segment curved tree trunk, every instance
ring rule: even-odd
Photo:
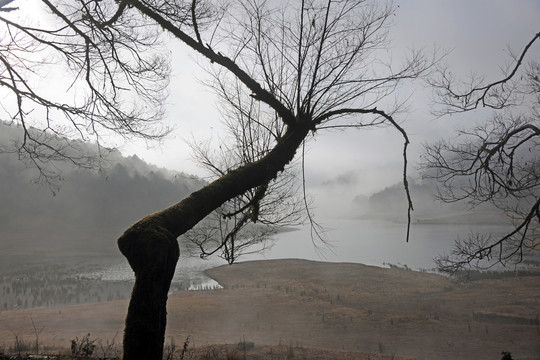
[[[177,204],[143,219],[128,229],[118,240],[118,245],[122,253],[128,260],[135,273],[136,280],[132,294],[126,320],[124,338],[124,360],[161,360],[166,326],[166,307],[167,295],[179,256],[178,237],[193,227],[206,216],[226,201],[250,189],[267,183],[278,175],[291,160],[309,132],[310,127],[298,125],[290,128],[273,149],[262,159],[232,171],[192,194]]]
[[[161,360],[162,356],[166,325],[166,304],[168,292],[179,256],[179,248],[177,240],[171,233],[160,227],[156,228],[149,217],[128,230],[118,241],[119,248],[126,257],[135,273],[135,283],[132,293],[125,325],[124,342],[124,359],[138,359]]]

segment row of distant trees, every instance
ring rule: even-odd
[[[523,250],[533,246],[539,216],[537,128],[539,94],[538,63],[525,57],[538,41],[538,33],[515,58],[515,64],[497,81],[472,78],[468,84],[457,82],[438,57],[412,50],[399,65],[388,56],[388,25],[396,7],[391,3],[361,0],[302,0],[290,3],[244,0],[225,5],[205,0],[164,2],[155,0],[41,1],[48,17],[39,14],[40,24],[28,24],[6,0],[1,3],[3,32],[0,47],[0,87],[8,91],[10,103],[2,102],[3,116],[22,126],[21,141],[6,151],[14,151],[39,170],[44,182],[59,180],[53,164],[64,160],[83,167],[94,167],[99,157],[90,156],[66,139],[75,136],[96,142],[101,153],[103,140],[110,133],[153,140],[163,137],[168,131],[159,124],[165,113],[165,94],[171,65],[165,46],[172,41],[182,43],[209,72],[209,84],[221,100],[221,112],[228,130],[217,150],[195,144],[193,149],[198,159],[212,174],[210,183],[166,209],[146,217],[125,231],[117,243],[137,275],[126,320],[124,359],[161,359],[166,321],[166,297],[179,256],[178,237],[186,234],[203,256],[220,252],[231,264],[245,248],[277,226],[307,219],[312,225],[314,236],[321,236],[321,229],[312,217],[303,189],[303,160],[304,144],[328,129],[360,129],[381,126],[392,126],[403,138],[403,185],[409,222],[413,207],[407,181],[407,150],[410,140],[400,120],[403,103],[390,100],[402,84],[427,78],[437,94],[440,115],[489,107],[499,114],[484,125],[464,133],[463,143],[442,142],[428,146],[424,165],[427,174],[440,180],[440,198],[445,201],[491,202],[505,210],[515,222],[515,231],[500,239],[480,237],[460,242],[455,254],[440,260],[440,268],[451,271],[485,258],[505,262],[520,257]],[[65,64],[65,93],[45,91],[39,84],[40,69],[55,63]],[[294,171],[295,158],[300,160],[300,170]],[[28,130],[36,127],[46,131],[38,134]],[[260,232],[243,235],[256,227]]]
[[[16,156],[0,156],[0,183],[2,187],[0,193],[0,246],[6,249],[16,244],[17,248],[29,251],[28,256],[41,256],[42,249],[61,254],[77,253],[81,249],[92,249],[103,254],[115,253],[115,244],[110,239],[116,237],[128,226],[151,211],[156,211],[169,205],[173,196],[183,197],[205,184],[203,180],[180,175],[173,176],[166,174],[134,157],[128,158],[117,157],[98,172],[68,168],[63,168],[61,190],[53,196],[31,182],[35,177],[34,169],[25,167]],[[7,128],[0,124],[0,133]]]

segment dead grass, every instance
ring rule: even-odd
[[[540,332],[538,321],[540,310],[540,276],[483,280],[460,284],[441,276],[399,269],[385,269],[357,264],[316,262],[300,260],[274,260],[241,263],[209,270],[208,274],[225,287],[221,290],[175,292],[169,297],[167,338],[182,344],[187,335],[191,336],[190,348],[211,349],[216,344],[236,344],[245,339],[266,350],[262,345],[274,345],[270,359],[284,358],[275,354],[278,348],[298,349],[293,356],[299,359],[318,359],[311,351],[320,352],[324,349],[340,353],[319,358],[376,359],[375,354],[389,360],[394,354],[419,359],[499,359],[502,351],[511,351],[514,359],[538,359],[540,355]],[[15,332],[30,339],[33,332],[30,316],[38,327],[46,326],[39,338],[42,343],[69,347],[69,339],[89,333],[96,334],[104,341],[122,333],[124,319],[127,309],[126,300],[57,308],[0,311],[0,339],[12,339]]]
[[[269,360],[292,360],[296,359],[323,360],[335,359],[344,360],[414,360],[411,358],[393,355],[375,354],[313,347],[307,347],[299,345],[256,346],[248,350],[244,351],[239,343],[238,345],[209,345],[200,347],[189,351],[186,355],[185,360],[244,360],[248,359]]]

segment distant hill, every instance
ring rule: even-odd
[[[425,180],[421,182],[409,181],[409,187],[414,207],[412,215],[413,222],[420,223],[472,223],[479,224],[504,223],[509,221],[502,211],[489,204],[483,204],[473,208],[467,202],[447,203],[442,203],[434,197],[436,193],[436,184],[434,180]],[[374,218],[395,221],[406,222],[407,206],[406,194],[402,183],[398,183],[374,194],[369,197],[358,197],[352,200],[357,202],[357,208],[362,209],[361,218]]]
[[[117,253],[116,240],[126,228],[146,215],[163,209],[177,202],[205,184],[203,180],[181,173],[177,173],[148,164],[136,156],[124,157],[117,151],[113,151],[107,157],[104,168],[98,171],[79,168],[68,164],[60,164],[63,179],[60,183],[59,191],[55,194],[45,185],[35,183],[35,169],[29,168],[14,154],[0,153],[0,246],[3,255],[10,254],[28,255],[34,253],[81,253],[112,254]],[[0,124],[0,145],[5,145],[13,141],[15,136],[20,135],[17,129],[5,124]],[[88,144],[88,149],[93,148]]]

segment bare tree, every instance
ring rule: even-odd
[[[103,152],[102,139],[111,134],[148,139],[158,139],[165,135],[168,130],[158,125],[163,116],[163,101],[166,96],[169,69],[168,60],[158,52],[153,52],[159,44],[158,31],[145,23],[141,17],[134,13],[121,19],[115,17],[120,8],[115,4],[97,3],[55,4],[45,0],[38,19],[32,19],[18,11],[12,11],[0,18],[1,33],[0,52],[0,87],[5,95],[2,102],[1,119],[15,124],[21,128],[21,140],[14,144],[6,144],[0,149],[4,152],[15,152],[25,161],[39,170],[40,178],[54,187],[61,176],[55,164],[59,161],[67,161],[76,165],[89,168],[97,166]],[[70,140],[93,141],[97,146],[96,154],[88,154],[87,149]],[[54,66],[59,62],[65,64],[64,69]],[[53,72],[53,80],[46,75]]]
[[[43,109],[44,128],[59,135],[65,134],[55,126],[58,121],[81,135],[99,139],[102,131],[153,138],[162,134],[153,132],[153,122],[163,117],[162,107],[169,63],[159,50],[163,41],[179,41],[207,61],[213,77],[213,86],[224,101],[233,140],[219,158],[209,156],[212,152],[198,151],[199,156],[214,173],[214,181],[171,207],[146,217],[129,228],[118,240],[118,245],[134,271],[136,279],[128,311],[124,336],[124,359],[161,359],[165,331],[167,295],[179,256],[178,238],[219,208],[220,219],[213,228],[220,232],[218,237],[201,234],[211,240],[197,242],[204,255],[221,248],[229,261],[234,261],[237,251],[253,242],[248,238],[239,239],[240,231],[250,223],[282,223],[288,215],[298,215],[294,202],[288,204],[294,191],[287,170],[307,141],[322,130],[391,126],[403,136],[403,181],[408,203],[409,220],[412,207],[406,180],[408,136],[396,117],[402,105],[390,97],[402,83],[425,75],[435,62],[421,53],[413,51],[397,65],[388,51],[387,31],[395,9],[392,3],[362,0],[309,0],[282,2],[243,0],[219,8],[206,1],[105,0],[58,3],[41,0],[55,20],[50,28],[25,26],[9,18],[0,18],[12,44],[21,44],[15,33],[43,48],[68,65],[73,81],[69,87],[87,95],[68,104],[64,101],[52,101],[32,90],[30,84],[14,64],[30,72],[27,60],[22,55],[14,58],[10,48],[2,49],[1,85],[12,92],[16,105],[10,117],[24,128],[24,140],[18,149],[29,154],[39,154],[24,145],[33,142],[55,155],[72,159],[71,155],[32,136],[28,126],[28,106]],[[278,213],[285,207],[289,212]]]
[[[188,246],[195,244],[197,248],[191,249],[204,258],[217,253],[229,263],[233,263],[241,254],[260,252],[266,249],[269,241],[276,232],[278,227],[296,225],[303,222],[304,198],[301,193],[297,179],[298,175],[295,164],[288,164],[281,174],[267,183],[250,190],[228,201],[217,209],[203,221],[183,236]],[[284,124],[278,122],[276,116],[268,116],[264,111],[263,104],[249,96],[242,96],[241,84],[236,83],[234,87],[228,87],[216,77],[215,89],[221,97],[222,101],[220,108],[227,133],[218,139],[218,146],[212,146],[210,142],[192,143],[195,158],[201,166],[207,169],[214,179],[221,177],[231,170],[260,160],[265,157],[285,130]]]
[[[474,76],[465,84],[458,83],[448,68],[441,68],[436,79],[431,80],[438,99],[437,115],[468,112],[481,108],[493,108],[493,115],[490,121],[476,126],[469,130],[461,130],[453,141],[442,141],[426,146],[424,166],[427,176],[437,179],[439,184],[439,198],[446,202],[468,201],[474,206],[484,203],[490,203],[503,210],[513,223],[513,229],[503,236],[494,236],[490,234],[476,234],[457,242],[454,251],[437,259],[439,269],[448,272],[454,272],[468,266],[491,267],[497,264],[507,265],[521,262],[526,251],[537,247],[540,216],[540,160],[539,156],[540,124],[540,64],[537,59],[526,60],[530,55],[533,45],[540,43],[540,33],[536,33],[519,54],[510,53],[514,62],[505,70],[502,79],[487,83],[483,77]]]

